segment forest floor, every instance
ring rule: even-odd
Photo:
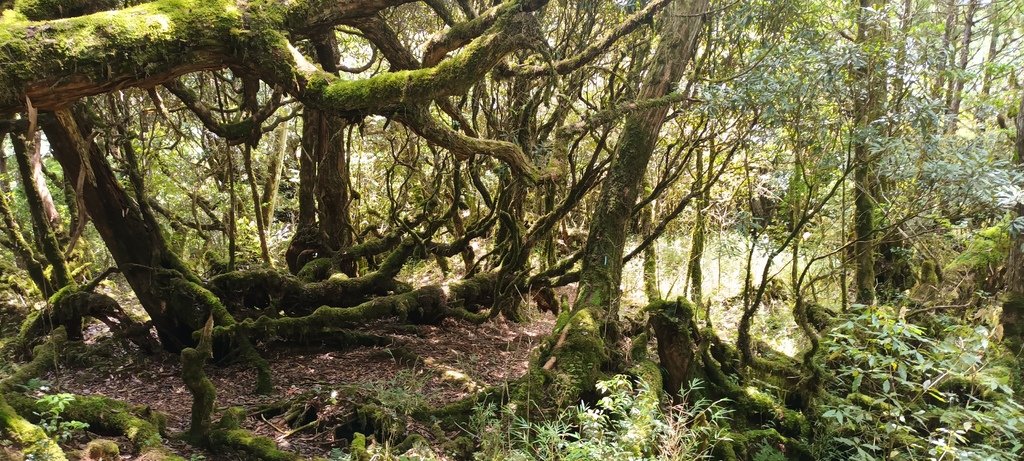
[[[255,409],[311,393],[333,397],[342,387],[346,393],[355,388],[381,402],[409,408],[421,404],[437,406],[456,401],[479,389],[504,383],[525,374],[531,353],[552,330],[554,317],[536,313],[531,323],[515,324],[499,320],[477,325],[449,319],[435,326],[399,326],[386,322],[368,325],[363,332],[390,336],[395,340],[391,348],[363,347],[342,350],[314,347],[273,347],[263,353],[271,367],[275,388],[270,395],[254,395],[255,374],[251,368],[240,365],[208,366],[207,373],[216,386],[218,412],[230,407],[244,407],[250,415],[245,426],[256,433],[274,439],[280,447],[307,456],[325,456],[334,448],[347,448],[346,441],[336,439],[333,430],[321,431],[315,426],[292,434],[280,415],[268,417],[256,414]],[[171,354],[143,356],[112,344],[103,325],[92,325],[86,342],[96,344],[101,356],[81,363],[63,365],[43,378],[49,393],[64,392],[81,395],[100,395],[151,408],[168,416],[167,428],[170,435],[187,429],[192,397],[181,380],[179,357]],[[187,459],[233,459],[198,451],[182,442],[169,441],[170,448]],[[130,443],[119,439],[123,452],[131,452]],[[421,360],[404,360],[409,351]],[[322,407],[314,411],[327,412],[331,409]],[[400,356],[394,352],[398,346],[403,350]]]

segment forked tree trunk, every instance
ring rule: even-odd
[[[303,127],[301,147],[299,198],[299,219],[298,228],[286,255],[290,271],[297,273],[308,260],[313,251],[323,257],[331,250],[336,251],[349,246],[354,242],[354,233],[349,211],[351,200],[350,179],[344,132],[348,124],[344,118],[306,106],[303,112]],[[332,35],[317,36],[315,46],[318,60],[326,72],[337,73],[338,56],[336,39]],[[355,276],[355,264],[339,269],[351,276]]]
[[[41,117],[41,124],[56,157],[68,178],[78,178],[84,174],[82,192],[85,206],[97,230],[143,307],[151,318],[165,349],[176,352],[194,343],[191,336],[208,314],[209,306],[201,300],[184,296],[178,289],[182,283],[193,283],[199,281],[167,246],[158,224],[152,216],[147,216],[122,187],[98,145],[92,141],[93,134],[89,121],[67,109],[62,109],[49,116]]]

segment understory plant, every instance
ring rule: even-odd
[[[856,306],[835,327],[824,346],[825,362],[832,375],[826,382],[827,395],[819,409],[819,432],[816,443],[820,460],[853,460],[1019,460],[1024,453],[1024,408],[1014,400],[1010,383],[1012,363],[986,326],[961,323],[941,316],[927,327],[907,321],[905,310],[887,306]]]
[[[625,375],[619,375],[597,384],[597,388],[603,395],[594,406],[584,404],[566,409],[556,418],[543,421],[530,421],[512,404],[502,406],[482,405],[477,408],[468,429],[479,445],[475,460],[592,460],[596,459],[635,460],[688,460],[709,459],[715,441],[725,436],[725,424],[728,414],[722,402],[692,398],[702,385],[699,380],[691,383],[682,403],[665,409],[659,400],[659,391],[642,382],[636,384]]]
[[[60,442],[65,442],[72,438],[75,434],[88,428],[88,423],[74,420],[67,420],[62,415],[69,404],[73,402],[75,398],[72,394],[64,393],[58,393],[56,394],[48,394],[41,397],[36,401],[37,405],[43,407],[43,411],[36,414],[40,417],[39,426],[51,437]]]

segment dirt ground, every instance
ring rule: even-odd
[[[514,379],[525,373],[531,353],[552,329],[554,318],[548,314],[537,314],[529,324],[514,324],[499,320],[477,325],[450,319],[433,326],[398,326],[383,322],[368,326],[363,332],[386,335],[396,340],[389,348],[365,347],[341,350],[319,347],[273,347],[262,351],[272,370],[275,388],[270,395],[254,395],[255,379],[253,369],[237,365],[207,367],[207,373],[217,387],[217,410],[238,406],[249,409],[248,429],[276,440],[280,447],[307,456],[326,456],[332,449],[348,447],[330,431],[319,432],[316,426],[294,432],[279,418],[256,414],[255,409],[311,392],[323,394],[355,389],[382,402],[389,402],[399,406],[420,404],[441,405],[459,400],[478,390]],[[168,416],[168,431],[172,434],[187,429],[192,399],[180,377],[180,364],[177,355],[143,356],[109,345],[104,355],[93,363],[66,364],[45,377],[51,392],[65,392],[83,395],[97,394],[139,405],[145,405]],[[194,450],[182,443],[168,440],[168,445],[187,459],[231,459]],[[109,343],[102,325],[90,326],[88,342],[98,344]],[[423,360],[409,361],[404,351],[411,352]],[[122,440],[124,451],[131,452],[130,444]],[[393,350],[403,349],[403,355],[397,357]]]

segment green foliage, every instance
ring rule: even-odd
[[[913,459],[1016,460],[1024,453],[1024,407],[1012,399],[1008,369],[999,363],[1001,350],[990,340],[990,332],[983,326],[949,323],[931,330],[909,322],[893,308],[860,306],[841,321],[824,344],[826,368],[834,372],[827,386],[830,396],[820,408],[820,433],[817,442],[823,459],[873,460],[878,459]]]
[[[467,430],[480,447],[473,457],[478,460],[589,460],[593,459],[668,460],[708,459],[715,441],[723,437],[727,412],[721,403],[697,398],[663,411],[659,399],[659,391],[642,382],[637,386],[625,376],[619,375],[597,384],[598,389],[604,396],[592,407],[585,404],[568,408],[555,418],[544,421],[533,421],[523,416],[514,403],[500,407],[493,405],[478,406]],[[691,382],[690,390],[700,389],[701,382]]]
[[[39,425],[48,435],[55,438],[60,441],[65,442],[72,438],[75,434],[88,428],[89,424],[80,421],[70,420],[65,420],[62,415],[68,405],[76,399],[72,394],[62,393],[45,395],[37,400],[37,405],[43,406],[44,410],[37,414],[41,419]]]

